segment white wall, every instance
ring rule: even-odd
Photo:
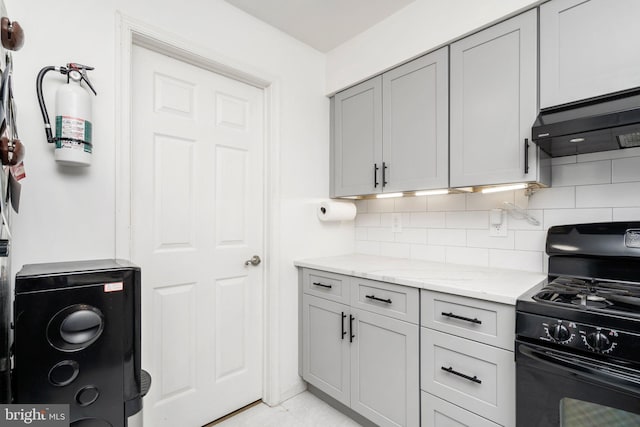
[[[416,0],[385,20],[327,53],[327,76],[326,93],[331,94],[408,60],[498,19],[538,2],[530,0],[448,0],[444,1]]]
[[[116,12],[189,40],[200,50],[209,51],[277,80],[280,88],[278,109],[279,123],[280,168],[279,172],[280,200],[272,200],[281,210],[279,261],[281,278],[277,283],[280,337],[280,391],[284,399],[300,390],[302,385],[297,373],[297,275],[292,263],[294,258],[353,252],[353,224],[321,225],[315,216],[315,202],[329,195],[328,134],[329,130],[328,101],[325,96],[325,56],[219,0],[184,0],[178,3],[168,0],[107,0],[97,1],[75,0],[5,0],[11,19],[20,22],[26,32],[25,48],[14,54],[15,70],[15,94],[19,110],[20,135],[27,148],[25,161],[27,177],[23,182],[21,212],[13,217],[13,273],[27,263],[115,257],[115,145],[119,130],[114,127],[119,106],[115,104],[114,85],[119,48],[116,44]],[[57,167],[53,159],[52,147],[46,144],[35,92],[35,78],[40,68],[47,65],[61,65],[69,62],[79,62],[97,67],[90,75],[98,94],[94,101],[94,144],[93,165],[86,169],[63,170]],[[49,110],[53,112],[53,94],[61,78],[52,72],[46,77],[45,89]]]
[[[524,196],[524,191],[484,194],[480,193],[358,201],[358,214],[356,218],[356,252],[461,264],[486,266],[542,272],[546,270],[545,239],[547,229],[554,225],[608,221],[640,221],[640,148],[555,158],[552,165],[553,187],[540,190],[528,198]],[[507,217],[508,236],[504,237],[489,237],[489,209],[502,208],[505,200],[528,210],[529,214],[541,223],[537,227],[522,219]],[[402,233],[391,233],[391,216],[397,212],[402,218]]]

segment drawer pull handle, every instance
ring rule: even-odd
[[[318,282],[314,282],[313,285],[322,287],[330,289],[332,288],[332,285],[328,285]]]
[[[341,333],[342,331],[341,338],[343,341],[344,339],[344,338],[347,332],[346,333],[344,322],[345,317],[346,319],[346,315],[343,311],[342,313],[342,317],[341,321],[342,327]]]
[[[451,367],[447,368],[443,366],[442,365],[441,369],[447,372],[458,376],[481,385],[482,381],[475,376],[472,377],[456,371]]]
[[[454,313],[448,313],[442,312],[441,314],[446,317],[458,319],[470,322],[477,324],[482,324],[482,321],[476,318],[471,319],[471,318],[461,316],[453,314]]]
[[[391,304],[392,304],[392,300],[390,298],[388,299],[384,299],[376,297],[374,296],[376,295],[366,295],[365,297],[369,299],[386,303]]]

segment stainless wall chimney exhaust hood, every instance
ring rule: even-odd
[[[532,139],[541,149],[552,157],[557,157],[635,147],[640,147],[640,88],[634,89],[553,107],[542,109],[532,128]]]

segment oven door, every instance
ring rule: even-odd
[[[597,427],[608,426],[625,427],[640,426],[640,371],[569,353],[521,342],[516,339],[516,405],[517,427]]]

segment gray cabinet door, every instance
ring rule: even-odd
[[[346,196],[377,193],[382,189],[382,173],[379,169],[376,174],[375,168],[382,168],[382,77],[378,76],[339,93],[335,95],[333,109],[333,196]]]
[[[386,192],[392,192],[447,188],[448,184],[448,47],[439,50],[383,74],[383,155],[386,183],[382,189]]]
[[[413,324],[357,309],[351,309],[356,319],[353,342],[351,346],[351,408],[381,426],[419,426],[419,362],[418,325]]]
[[[450,183],[452,187],[460,187],[533,181],[537,178],[536,149],[534,144],[529,144],[527,160],[529,173],[525,173],[525,138],[530,138],[530,131],[537,114],[537,10],[531,10],[452,44],[450,61],[450,108]]]
[[[350,384],[349,369],[350,365],[349,350],[349,306],[304,294],[303,299],[303,316],[302,320],[303,334],[303,379],[342,403],[349,406],[350,400]]]
[[[540,6],[540,102],[542,108],[561,104],[640,86],[640,38],[637,33],[638,23],[640,16],[640,0],[554,0]]]

